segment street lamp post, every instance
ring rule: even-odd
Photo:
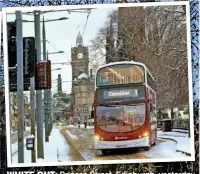
[[[17,96],[18,104],[17,102],[18,110],[19,123],[18,130],[18,163],[24,163],[24,102],[23,85],[24,87],[23,78],[23,59],[20,58],[23,57],[23,43],[22,20],[22,15],[21,11],[16,11],[17,31],[16,35],[17,47],[17,66],[18,64],[17,73]]]
[[[51,19],[44,21],[39,21],[43,23],[44,22],[52,22],[56,21],[67,20],[69,18],[65,17],[60,17],[62,18],[55,19]],[[23,20],[24,23],[34,22],[35,21]]]
[[[45,124],[45,142],[49,142],[49,136],[48,134],[49,130],[49,126],[48,124],[49,120],[49,116],[48,101],[48,90],[45,89],[44,92],[44,108]],[[45,31],[44,16],[43,19],[43,26],[42,30],[43,40],[42,39],[43,43],[43,60],[45,61],[47,59],[46,54],[46,36]]]
[[[60,68],[55,68],[57,69],[53,69],[50,71],[61,70],[61,68]]]
[[[37,90],[36,93],[36,111],[37,129],[37,148],[38,158],[43,158],[44,160],[44,151],[43,134],[43,121],[42,104],[42,90]],[[41,44],[40,39],[41,41],[40,28],[40,11],[35,11],[34,16],[35,20],[35,40],[37,52],[37,61],[40,61],[41,59]]]
[[[48,101],[50,101],[51,91],[50,89],[46,89],[48,90],[44,90],[44,108],[45,124],[45,142],[49,142],[49,136],[52,129],[51,116],[51,103]],[[43,23],[42,36],[43,34],[42,44],[43,42],[43,53],[40,54],[43,54],[43,60],[48,60],[48,54],[53,54],[64,53],[64,51],[60,51],[51,53],[47,53],[46,46],[46,35],[45,26],[45,22],[51,22],[56,21],[60,20],[58,21],[69,19],[65,17],[62,17],[58,19],[53,19],[45,21],[44,22],[44,18],[43,16],[43,21],[39,21]],[[58,69],[54,69],[57,70],[62,69],[60,68],[56,68]],[[31,21],[23,21],[26,22],[33,22]]]
[[[64,53],[64,51],[59,51],[57,52],[52,52],[47,54],[55,54]],[[41,54],[43,54],[42,52]],[[43,41],[42,40],[42,42],[43,42]],[[45,54],[46,54],[46,53],[45,52]]]

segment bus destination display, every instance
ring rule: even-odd
[[[104,91],[104,99],[118,98],[131,97],[138,97],[138,89],[125,89],[121,90],[114,90]]]

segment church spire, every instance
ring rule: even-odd
[[[83,46],[83,39],[80,33],[80,30],[79,32],[76,39],[76,47],[80,46],[78,45]]]

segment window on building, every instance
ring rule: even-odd
[[[84,97],[82,100],[82,104],[86,104],[86,99]]]
[[[79,70],[79,75],[83,74],[83,71],[81,70]]]
[[[82,90],[85,90],[86,88],[86,86],[84,84],[82,87]]]

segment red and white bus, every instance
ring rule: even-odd
[[[131,62],[118,62],[107,64],[99,68],[96,73],[95,82],[95,90],[94,109],[92,113],[94,118],[94,125],[95,135],[94,148],[97,150],[101,150],[103,154],[106,149],[127,148],[141,147],[145,149],[149,149],[153,145],[156,143],[157,130],[156,107],[156,94],[153,89],[154,83],[154,79],[151,74],[148,70],[146,66],[142,63],[130,61]]]

